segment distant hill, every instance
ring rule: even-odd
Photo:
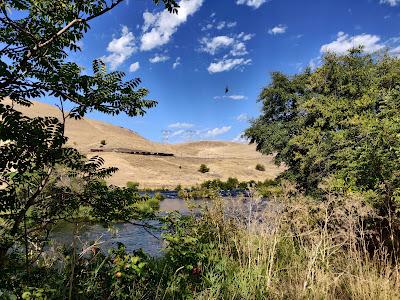
[[[131,130],[95,120],[86,118],[81,120],[67,120],[66,129],[66,134],[69,138],[68,144],[76,148],[87,156],[100,155],[105,159],[107,166],[116,166],[120,170],[107,181],[112,184],[123,186],[129,181],[139,182],[141,187],[156,188],[173,188],[180,184],[184,186],[191,186],[209,179],[218,179],[225,180],[229,177],[235,177],[241,180],[262,180],[275,178],[283,169],[274,165],[271,156],[263,156],[255,150],[255,146],[231,142],[205,141],[177,144],[163,144],[150,141]],[[100,153],[91,153],[90,149],[99,147],[102,140],[106,141],[104,148],[123,148],[155,152],[174,153],[174,157],[145,156],[110,152]],[[35,101],[31,107],[17,107],[20,111],[29,116],[50,116],[61,117],[57,107]],[[205,164],[210,168],[210,172],[205,174],[198,172],[200,164]],[[267,168],[265,172],[256,171],[255,167],[258,163],[262,164]]]

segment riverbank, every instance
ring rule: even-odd
[[[279,207],[279,214],[275,209],[258,210],[248,209],[219,198],[212,200],[213,206],[203,206],[202,214],[196,217],[174,213],[166,215],[162,222],[164,234],[157,236],[164,247],[161,255],[149,255],[140,250],[132,251],[129,244],[122,240],[116,240],[114,250],[98,251],[102,246],[98,240],[64,252],[54,249],[39,261],[42,277],[30,282],[31,286],[48,284],[49,288],[42,290],[43,294],[56,298],[70,290],[76,300],[81,294],[90,299],[116,298],[125,299],[319,299],[400,299],[400,269],[396,260],[390,259],[390,250],[382,244],[371,253],[369,247],[371,232],[366,231],[364,223],[375,216],[374,209],[364,207],[361,199],[350,195],[346,197],[333,196],[326,202],[317,203],[287,187],[270,202],[270,207]],[[140,241],[142,237],[138,229],[119,227],[121,234]],[[72,265],[75,271],[73,285],[65,285],[70,279]],[[97,232],[106,239],[110,237],[103,233]],[[253,198],[251,202],[256,203],[261,199]],[[226,214],[227,209],[235,213]],[[56,264],[63,268],[53,268]],[[72,260],[73,255],[79,259]]]

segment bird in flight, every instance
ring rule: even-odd
[[[229,87],[227,85],[225,88],[225,93],[226,95],[229,91]]]

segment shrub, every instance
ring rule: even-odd
[[[139,186],[139,183],[130,181],[129,180],[126,184],[127,188],[128,188],[132,189],[137,190]]]
[[[154,199],[155,199],[159,201],[163,201],[165,198],[165,196],[158,192],[156,194],[155,192]]]
[[[100,144],[103,146],[107,145],[106,144],[106,141],[105,140],[101,140]]]
[[[255,168],[256,170],[264,172],[265,170],[265,166],[261,164],[257,164]]]
[[[198,171],[202,173],[206,173],[209,172],[210,169],[204,164],[201,164],[199,169]]]

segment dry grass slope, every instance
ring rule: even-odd
[[[263,156],[255,150],[255,146],[229,142],[206,141],[178,144],[161,144],[147,140],[131,130],[91,119],[86,118],[82,120],[67,120],[66,133],[69,138],[69,144],[89,156],[95,155],[89,149],[99,147],[101,141],[105,139],[107,148],[128,148],[149,151],[174,153],[175,157],[164,157],[146,156],[117,153],[100,153],[108,166],[116,166],[120,169],[113,177],[109,179],[109,183],[122,186],[129,181],[139,182],[142,187],[153,188],[173,188],[180,184],[184,186],[191,186],[206,180],[219,178],[225,180],[229,177],[235,177],[241,180],[262,180],[275,178],[282,170],[273,164],[272,156]],[[60,117],[60,112],[56,107],[36,101],[30,108],[19,107],[20,111],[29,116],[51,116]],[[206,164],[210,169],[209,173],[204,174],[198,173],[199,164]],[[267,168],[265,172],[256,171],[255,167],[258,163],[262,164]]]

